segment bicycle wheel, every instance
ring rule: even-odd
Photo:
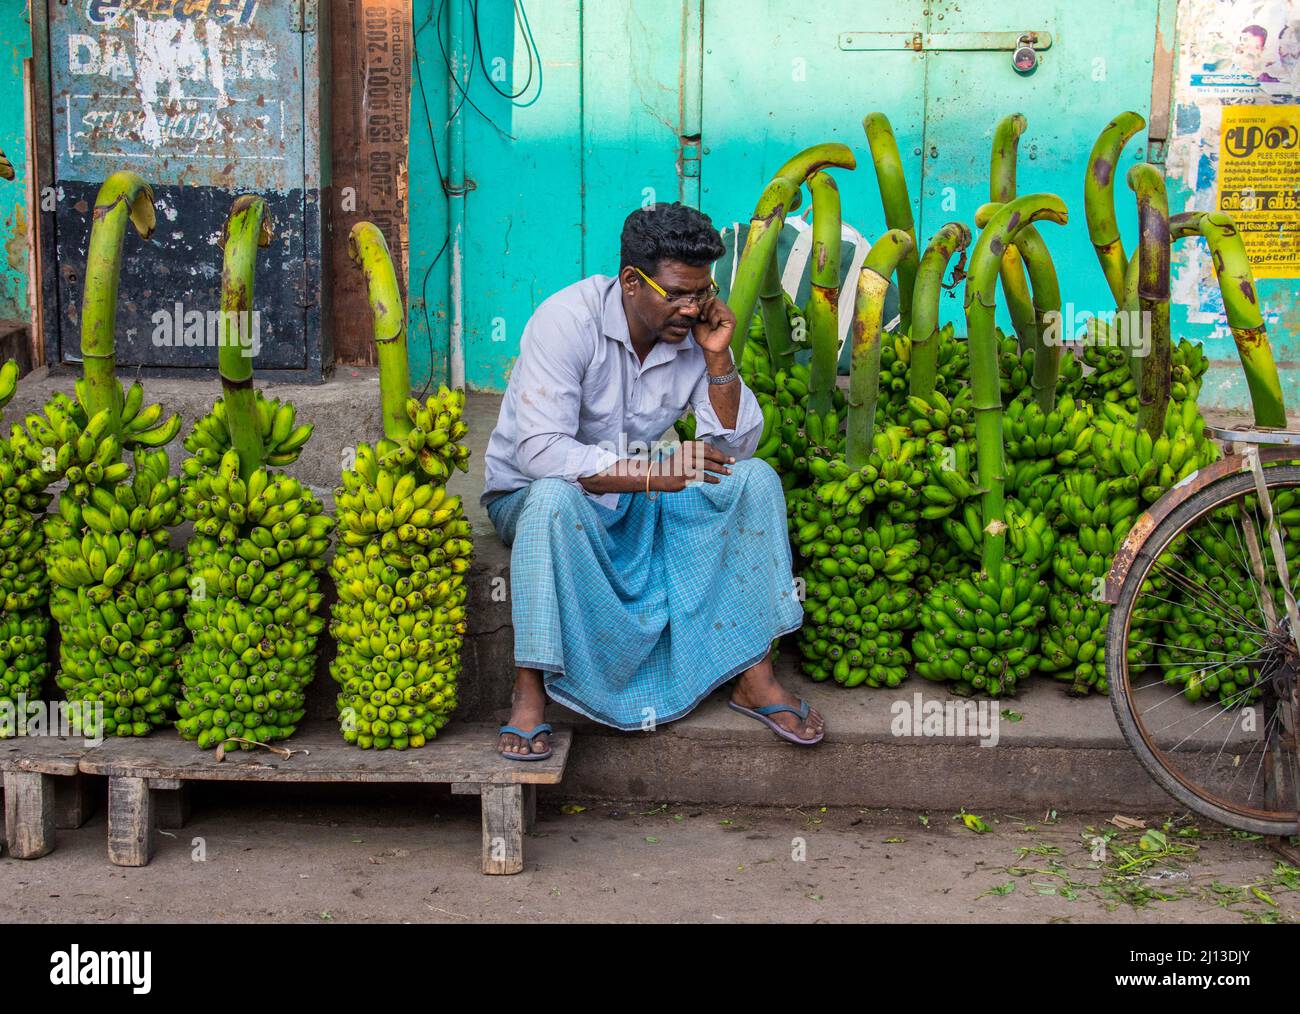
[[[1191,496],[1160,521],[1138,549],[1108,621],[1106,659],[1112,704],[1123,734],[1145,768],[1174,797],[1194,811],[1229,826],[1263,834],[1290,835],[1297,832],[1297,782],[1294,697],[1300,658],[1288,621],[1287,598],[1252,471],[1229,474]],[[1292,593],[1300,570],[1300,466],[1278,465],[1264,469],[1267,496],[1273,510]]]

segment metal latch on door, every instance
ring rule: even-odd
[[[1034,30],[1003,32],[950,32],[940,33],[918,32],[844,32],[839,35],[838,48],[844,51],[1007,51],[1014,55],[1013,66],[1022,72],[1020,62],[1027,59],[1022,50],[1029,49],[1036,59],[1036,54],[1051,47],[1053,39],[1050,32]]]

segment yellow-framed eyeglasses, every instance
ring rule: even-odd
[[[675,296],[670,295],[658,284],[640,269],[634,266],[634,270],[648,285],[671,305],[679,307],[684,307],[692,305],[701,306],[717,295],[719,291],[717,284],[711,279],[711,284],[709,288],[700,292]]]

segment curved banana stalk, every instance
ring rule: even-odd
[[[93,213],[82,303],[81,338],[87,414],[91,419],[103,409],[111,409],[108,431],[116,435],[120,430],[120,416],[123,405],[121,389],[115,376],[115,328],[123,242],[128,219],[142,238],[149,239],[156,225],[152,191],[148,183],[134,172],[122,171],[111,175],[100,188]]]
[[[873,112],[864,117],[863,126],[871,152],[887,228],[905,232],[911,241],[911,247],[897,266],[900,313],[899,333],[910,333],[916,276],[919,268],[919,257],[912,208],[895,136],[887,116],[881,112]]]
[[[1128,261],[1124,251],[1115,210],[1113,194],[1116,170],[1123,150],[1128,141],[1147,124],[1140,114],[1131,111],[1118,114],[1101,132],[1090,153],[1084,184],[1085,215],[1091,240],[1106,280],[1118,307],[1124,308],[1124,277]]]
[[[1061,351],[1059,340],[1048,345],[1047,336],[1051,332],[1053,320],[1059,320],[1061,301],[1059,281],[1050,252],[1035,227],[1031,224],[1022,227],[1017,233],[1015,247],[1017,258],[1027,272],[1027,284],[1032,284],[1030,303],[1032,320],[1027,332],[1029,343],[1020,347],[1022,352],[1026,347],[1034,350],[1034,369],[1029,382],[1037,404],[1047,412],[1053,410],[1059,374]],[[986,227],[1001,205],[990,203],[977,208],[975,219],[977,227]],[[1004,250],[1000,267],[1001,277],[1006,291],[1007,252]]]
[[[349,252],[353,261],[361,267],[365,275],[374,324],[374,338],[379,366],[382,415],[385,435],[391,440],[400,441],[414,428],[405,406],[411,392],[409,366],[407,355],[406,318],[394,266],[382,231],[370,221],[355,223],[349,235]]]
[[[1206,240],[1222,295],[1227,316],[1250,392],[1256,427],[1283,428],[1287,426],[1285,406],[1280,380],[1260,308],[1253,271],[1233,218],[1226,212],[1191,212],[1174,216],[1170,221],[1170,235],[1174,240],[1200,234]]]
[[[15,179],[15,172],[12,164],[4,153],[0,150],[0,179],[7,180],[11,180]]]
[[[998,271],[1003,253],[1024,226],[1042,219],[1064,224],[1069,216],[1061,198],[1047,193],[1023,196],[1001,206],[979,236],[971,256],[965,298],[972,385],[976,423],[977,461],[980,483],[983,488],[982,509],[984,536],[981,550],[983,570],[995,575],[1003,557],[1005,538],[1005,484],[1002,427],[1002,408],[998,363],[998,348],[994,325]]]
[[[931,240],[919,263],[913,302],[914,315],[911,326],[911,364],[909,381],[911,394],[926,398],[933,392],[936,380],[939,324],[939,302],[943,276],[952,257],[960,251],[963,255],[959,268],[964,262],[964,253],[971,241],[971,232],[964,223],[952,222],[941,227]]]
[[[990,168],[990,203],[1003,204],[1013,199],[1016,194],[1018,140],[1027,127],[1026,117],[1019,113],[1013,113],[1004,118],[995,126]],[[1019,250],[1013,246],[1003,252],[1000,274],[1008,309],[1021,351],[1035,346],[1035,312],[1024,265]],[[977,217],[976,224],[981,228],[983,224]]]
[[[880,375],[880,344],[884,305],[890,278],[912,249],[913,239],[903,230],[890,229],[873,244],[858,279],[851,333],[851,358],[846,437],[846,461],[850,469],[856,470],[865,465],[871,451]]]
[[[225,406],[225,418],[231,445],[240,455],[239,475],[245,482],[262,466],[265,449],[260,416],[253,387],[253,350],[246,340],[252,333],[251,317],[255,282],[257,250],[271,243],[273,225],[265,201],[255,195],[240,195],[233,203],[224,226],[221,240],[224,251],[220,318],[219,369]]]
[[[820,171],[810,176],[808,182],[813,201],[813,238],[809,301],[804,311],[812,353],[809,392],[809,411],[823,417],[832,409],[832,390],[836,382],[838,359],[838,308],[840,293],[841,206],[838,188],[831,176]]]
[[[801,206],[801,186],[811,174],[828,167],[855,169],[857,161],[849,147],[837,142],[814,145],[796,154],[781,167],[765,187],[752,216],[746,242],[727,303],[737,319],[736,336],[733,340],[733,354],[739,363],[758,294],[775,262],[776,241],[784,222],[784,216]],[[768,339],[770,347],[773,339],[769,333]]]
[[[1127,176],[1127,183],[1137,196],[1139,219],[1139,237],[1137,281],[1138,309],[1151,320],[1151,341],[1145,357],[1139,365],[1133,360],[1141,356],[1141,345],[1130,349],[1130,372],[1139,378],[1139,405],[1137,423],[1139,430],[1146,430],[1155,441],[1164,433],[1171,381],[1170,290],[1170,239],[1168,203],[1164,177],[1160,170],[1146,162],[1132,166]]]
[[[746,237],[746,242],[728,299],[728,305],[735,315],[737,322],[732,342],[732,351],[736,362],[740,362],[748,336],[748,327],[768,265],[774,262],[777,243],[785,218],[785,206],[777,203],[765,216],[752,218]]]

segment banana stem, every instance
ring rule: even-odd
[[[380,375],[380,393],[384,433],[389,440],[400,441],[409,433],[413,425],[406,411],[406,403],[411,393],[411,388],[407,348],[406,318],[393,262],[382,231],[371,222],[362,221],[355,224],[349,234],[349,253],[353,261],[361,267],[365,275],[373,320],[373,330]]]
[[[1036,194],[1020,197],[1001,206],[978,237],[971,258],[965,301],[976,424],[977,462],[980,483],[983,488],[982,507],[983,524],[982,565],[986,573],[996,573],[1004,554],[1005,532],[1005,486],[1001,396],[998,363],[999,350],[994,327],[998,273],[1003,251],[1014,242],[1023,226],[1042,219],[1064,224],[1068,217],[1064,203],[1056,195]]]
[[[911,241],[911,247],[897,267],[900,314],[899,332],[909,334],[914,313],[913,306],[916,276],[919,268],[919,257],[911,204],[897,144],[890,122],[883,112],[872,112],[863,119],[863,126],[871,152],[887,228],[905,232]]]
[[[222,242],[224,252],[221,299],[219,365],[227,427],[233,448],[239,453],[241,478],[246,480],[263,465],[264,445],[253,383],[253,350],[250,344],[257,249],[269,245],[272,237],[272,223],[264,199],[253,195],[242,195],[233,202],[223,229]]]
[[[969,228],[962,222],[950,222],[941,227],[931,240],[919,263],[913,302],[914,315],[911,327],[912,344],[910,378],[910,394],[927,397],[934,391],[937,371],[939,320],[939,303],[943,277],[953,255],[966,250],[972,238]]]
[[[1044,412],[1051,412],[1054,407],[1060,367],[1061,347],[1058,340],[1049,344],[1046,337],[1051,330],[1051,320],[1059,320],[1062,302],[1058,277],[1047,245],[1033,225],[1025,225],[1017,234],[1016,243],[1024,262],[1032,288],[1032,302],[1034,318],[1031,347],[1035,353],[1031,385],[1036,402]]]
[[[1151,323],[1151,340],[1140,369],[1137,429],[1147,431],[1154,441],[1163,434],[1171,384],[1170,288],[1170,233],[1167,195],[1163,174],[1153,165],[1142,163],[1131,167],[1126,179],[1137,198],[1139,217],[1139,237],[1137,279],[1137,307]],[[1140,344],[1129,351],[1131,355],[1143,351]]]
[[[1027,126],[1026,118],[1021,113],[1013,113],[1000,120],[994,130],[990,167],[990,203],[1005,204],[1016,196],[1018,143]],[[1017,250],[1010,247],[1003,253],[1000,270],[1003,291],[1021,352],[1035,344],[1035,320],[1034,307],[1024,266]]]
[[[876,409],[879,395],[880,345],[885,297],[889,286],[889,279],[912,248],[912,239],[905,231],[890,229],[873,244],[858,279],[851,333],[851,359],[846,430],[846,462],[851,469],[857,469],[866,464],[872,445]]]
[[[768,258],[763,277],[759,300],[769,354],[774,370],[788,369],[794,360],[794,355],[789,318],[787,314],[785,296],[776,257]]]
[[[745,246],[728,301],[737,321],[736,333],[732,345],[733,356],[739,363],[747,336],[748,327],[769,270],[769,261],[775,262],[776,243],[786,214],[797,209],[801,203],[801,188],[806,178],[825,167],[856,168],[856,158],[847,146],[836,141],[812,146],[796,154],[781,167],[765,187],[752,216]]]
[[[115,375],[115,329],[123,243],[128,219],[142,238],[149,239],[156,224],[152,191],[148,183],[136,173],[121,171],[110,176],[99,190],[93,214],[83,294],[81,329],[81,346],[87,403],[85,407],[89,419],[105,409],[112,409],[109,432],[119,434],[122,405],[122,392]]]
[[[832,409],[832,392],[836,381],[838,360],[838,306],[840,294],[841,226],[841,207],[838,187],[828,174],[818,171],[807,179],[813,203],[813,240],[809,298],[805,314],[812,353],[809,392],[809,410],[823,417]]]
[[[1115,117],[1101,132],[1090,153],[1084,184],[1085,215],[1091,240],[1102,270],[1118,308],[1124,308],[1124,276],[1128,259],[1124,252],[1114,205],[1114,177],[1122,151],[1129,140],[1145,126],[1145,119],[1136,112],[1124,112]]]
[[[1209,245],[1227,316],[1251,396],[1256,426],[1285,429],[1287,423],[1284,400],[1277,368],[1259,306],[1257,289],[1251,265],[1233,218],[1226,212],[1210,212],[1199,220],[1199,229]]]
[[[729,296],[728,304],[737,319],[732,344],[732,350],[736,363],[740,363],[759,290],[769,264],[774,263],[777,243],[785,219],[785,206],[779,202],[764,215],[757,215],[751,220],[744,247]]]

